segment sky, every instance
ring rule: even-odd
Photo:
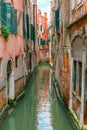
[[[42,15],[45,11],[46,12],[48,13],[48,17],[49,19],[50,9],[50,0],[37,0],[38,8],[41,9]]]

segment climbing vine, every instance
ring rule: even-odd
[[[4,25],[2,27],[2,34],[5,39],[8,40],[9,34],[8,26]]]

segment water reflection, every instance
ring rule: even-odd
[[[37,118],[38,122],[38,126],[37,129],[40,130],[53,130],[51,123],[51,120],[52,116],[51,118],[50,108],[49,93],[49,76],[50,70],[43,70],[45,71],[42,70],[40,74],[41,83],[40,84],[40,88],[38,89],[39,101],[37,109],[38,113]]]
[[[58,103],[57,99],[56,98],[55,92],[53,88],[52,86],[51,88],[52,75],[52,71],[47,67],[43,67],[39,69],[37,74],[33,76],[31,81],[29,81],[29,83],[27,87],[25,96],[23,100],[18,106],[14,112],[7,118],[2,127],[0,130],[72,130],[72,129],[68,120],[64,112]]]

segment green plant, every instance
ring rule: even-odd
[[[66,58],[69,59],[69,53],[67,49],[66,52]]]
[[[55,54],[53,50],[51,50],[51,55],[53,58]]]
[[[5,25],[3,25],[2,28],[2,33],[5,39],[8,40],[9,35],[9,31],[7,26]]]

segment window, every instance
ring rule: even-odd
[[[82,0],[78,0],[78,4],[82,2]]]
[[[41,24],[39,28],[41,28],[38,30],[42,31],[42,25]]]
[[[79,62],[79,96],[81,96],[81,92],[82,80],[82,64],[83,63]]]
[[[19,57],[17,55],[15,58],[15,67],[18,68],[19,66]]]
[[[74,61],[73,66],[73,71],[74,69],[73,74],[73,90],[76,91],[76,61]]]
[[[76,0],[72,0],[72,9],[74,9],[76,5]]]

